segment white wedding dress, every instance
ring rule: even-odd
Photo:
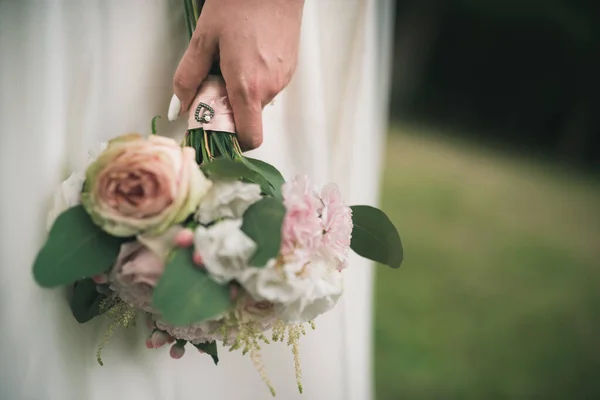
[[[167,349],[147,350],[143,344],[148,331],[142,322],[134,329],[120,331],[111,339],[103,355],[104,367],[97,365],[94,353],[106,326],[102,317],[81,326],[71,317],[63,290],[38,289],[31,276],[31,264],[45,236],[45,219],[54,187],[73,169],[85,165],[88,150],[98,142],[130,131],[148,133],[152,116],[165,116],[158,126],[162,134],[182,135],[185,121],[166,123],[166,113],[172,92],[170,81],[187,42],[181,0],[0,0],[0,233],[0,400],[107,400],[267,399],[271,396],[248,358],[221,350],[221,363],[215,367],[209,357],[190,351],[180,360],[170,360]],[[392,14],[391,0],[306,0],[299,65],[292,83],[265,111],[265,143],[254,155],[275,164],[287,177],[304,172],[320,184],[336,180],[350,204],[373,204],[377,202],[384,132]],[[366,400],[371,398],[372,264],[355,256],[345,272],[346,293],[333,311],[317,319],[317,329],[301,339],[304,395],[297,394],[291,350],[283,345],[264,346],[264,363],[280,399]]]

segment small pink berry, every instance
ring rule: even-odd
[[[175,244],[180,247],[190,247],[193,243],[194,235],[192,230],[190,229],[185,229],[179,232],[178,232],[176,236],[175,237]]]
[[[152,334],[150,338],[153,348],[159,348],[163,346],[167,343],[169,336],[165,333],[161,331],[157,330],[152,333]]]
[[[202,256],[197,252],[195,251],[193,254],[193,262],[198,266],[203,266],[204,261],[203,260]]]
[[[171,347],[170,352],[170,356],[174,359],[179,359],[184,356],[185,350],[184,346],[177,344],[175,344]]]
[[[147,338],[145,343],[147,348],[149,349],[153,349],[154,348],[152,342],[151,337],[150,337],[148,338]]]
[[[108,282],[108,279],[106,274],[100,274],[93,276],[92,279],[96,284],[103,284]]]

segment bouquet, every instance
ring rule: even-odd
[[[333,308],[343,292],[343,271],[347,268],[349,251],[391,267],[399,267],[403,257],[401,241],[396,229],[383,212],[370,206],[346,206],[335,183],[317,189],[305,175],[286,182],[276,168],[262,161],[243,156],[237,140],[224,83],[218,75],[212,75],[203,84],[190,111],[189,126],[182,143],[156,135],[156,120],[152,120],[152,135],[126,134],[112,140],[91,155],[86,170],[74,172],[57,189],[53,208],[49,215],[49,234],[34,263],[33,271],[37,284],[47,288],[67,286],[71,289],[70,306],[76,321],[85,323],[102,314],[108,318],[107,334],[98,346],[97,359],[102,366],[101,352],[113,332],[120,326],[129,327],[141,316],[150,326],[146,347],[153,349],[170,344],[170,357],[179,358],[191,347],[209,355],[218,364],[218,346],[247,353],[273,394],[273,389],[260,358],[261,345],[274,341],[286,341],[294,356],[298,388],[302,392],[298,341],[317,317]]]

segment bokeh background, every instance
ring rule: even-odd
[[[398,0],[393,81],[390,109],[390,124],[381,205],[401,230],[406,260],[399,271],[377,269],[375,352],[376,399],[600,399],[600,111],[600,5],[597,1],[555,0]]]

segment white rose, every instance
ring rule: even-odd
[[[255,298],[269,301],[277,305],[278,317],[285,322],[294,323],[306,322],[331,309],[338,301],[343,291],[343,280],[341,274],[332,263],[325,260],[315,260],[305,265],[287,264],[278,266],[273,259],[264,269],[251,269],[245,272],[239,279],[243,287]]]
[[[259,185],[235,181],[224,181],[222,182],[215,182],[202,201],[196,214],[196,219],[204,225],[222,218],[240,218],[250,205],[261,199],[261,190]]]
[[[302,264],[289,263],[282,265],[277,265],[276,259],[271,259],[264,268],[250,268],[237,278],[240,283],[254,298],[268,301],[279,304],[284,303],[290,303],[298,299],[307,289],[309,282],[308,280],[300,277],[303,268]]]
[[[285,322],[294,323],[302,323],[310,321],[314,319],[318,316],[332,309],[337,303],[343,292],[343,278],[340,271],[325,264],[326,263],[312,263],[311,268],[313,270],[306,279],[308,281],[305,292],[296,300],[288,304],[285,304],[280,311],[279,318]]]
[[[199,253],[202,258],[205,267],[215,281],[220,283],[224,283],[237,278],[248,268],[248,261],[255,251],[256,247],[255,243],[240,230],[242,223],[241,219],[234,220],[225,220],[217,223],[207,228],[200,226],[196,229],[194,241],[195,251]]]
[[[82,172],[74,172],[64,181],[60,185],[55,191],[53,205],[47,217],[47,230],[49,231],[59,215],[66,210],[77,205],[81,204],[81,193],[85,178],[85,174]]]

